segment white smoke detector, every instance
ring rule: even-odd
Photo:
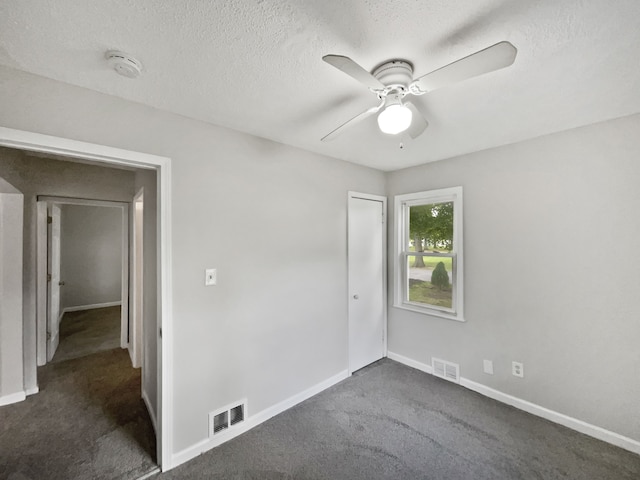
[[[119,74],[128,78],[137,78],[140,74],[142,70],[142,63],[132,56],[126,53],[119,51],[111,50],[106,52],[105,57],[114,70]]]

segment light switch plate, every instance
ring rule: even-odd
[[[217,284],[217,269],[213,268],[209,269],[205,269],[205,286],[212,286]]]
[[[494,373],[493,368],[493,362],[490,360],[485,360],[487,359],[483,360],[483,369],[484,373],[488,374],[492,374]]]

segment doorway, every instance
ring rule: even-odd
[[[352,373],[386,356],[386,198],[381,196],[349,192],[348,201],[348,265],[349,321],[348,348],[349,372]]]
[[[38,367],[52,360],[58,348],[60,323],[65,313],[109,307],[120,306],[120,348],[128,348],[129,341],[129,203],[63,197],[37,196],[37,233],[36,244],[38,272],[37,285],[37,347]],[[65,229],[62,229],[62,215],[65,211]],[[64,248],[60,239],[64,236]]]
[[[169,158],[114,148],[57,137],[0,127],[0,146],[39,153],[43,155],[49,155],[66,157],[79,162],[102,164],[140,169],[151,169],[156,171],[157,207],[158,270],[157,287],[158,324],[150,339],[157,349],[157,365],[155,382],[157,394],[156,414],[157,460],[163,470],[171,469],[172,465],[172,413],[171,396],[173,375],[171,367],[172,363],[171,341],[163,344],[162,337],[170,340],[172,336],[171,299],[171,269],[170,252],[171,224],[170,207],[171,163]],[[37,361],[35,322],[23,324],[23,334],[26,344],[32,351],[25,352],[24,360],[25,389],[33,395],[38,391],[35,376]]]

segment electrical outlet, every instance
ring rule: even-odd
[[[209,286],[216,285],[217,283],[217,269],[211,268],[213,269],[206,269],[205,272],[205,286]]]
[[[483,369],[484,373],[493,375],[494,371],[493,370],[493,362],[490,360],[485,360],[487,359],[483,360]]]
[[[524,368],[523,363],[513,361],[512,364],[512,374],[515,376],[523,378],[524,376]]]

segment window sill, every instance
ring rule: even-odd
[[[419,307],[407,304],[400,304],[394,303],[393,307],[396,308],[409,311],[420,314],[435,317],[451,320],[459,322],[466,322],[466,320],[461,316],[456,315],[432,309],[424,308]]]

